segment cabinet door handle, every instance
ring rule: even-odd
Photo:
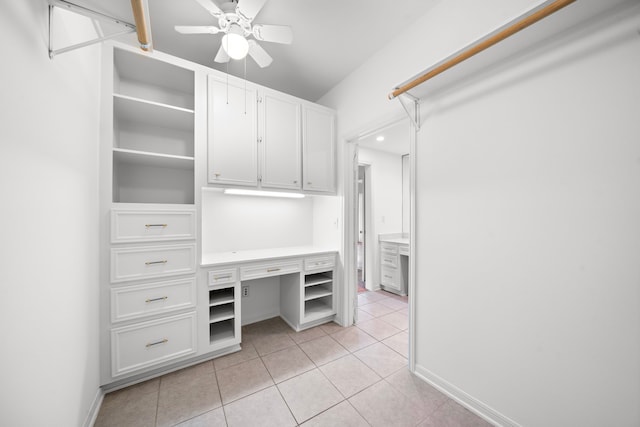
[[[266,272],[273,272],[280,271],[280,268],[271,268],[266,270],[268,271]]]
[[[384,275],[385,278],[392,279],[392,276],[386,275]]]
[[[216,276],[215,275],[214,280],[218,281],[216,280],[230,279],[231,277],[231,275],[225,275],[223,276]]]
[[[152,265],[161,264],[165,264],[169,261],[167,260],[161,260],[159,261],[151,261],[145,262],[145,265]]]
[[[145,224],[145,227],[147,228],[160,227],[165,228],[169,225],[167,224]]]
[[[147,348],[158,345],[163,344],[168,342],[168,339],[164,338],[162,340],[150,343],[147,343],[146,346]]]
[[[165,296],[161,297],[149,299],[146,299],[146,303],[154,302],[163,300],[167,300],[168,298],[168,296]]]
[[[307,185],[312,185],[312,182],[307,182]]]
[[[295,180],[293,182],[294,184],[298,184],[296,183],[299,181]]]

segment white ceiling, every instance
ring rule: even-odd
[[[247,79],[262,85],[309,100],[315,101],[337,84],[387,42],[422,15],[439,0],[268,0],[253,23],[288,25],[293,28],[294,40],[292,46],[264,42],[260,43],[275,60],[268,68],[260,69],[251,58],[247,58]],[[224,71],[227,65],[214,63],[213,59],[219,47],[221,35],[182,35],[174,32],[173,25],[217,25],[215,19],[193,0],[148,0],[154,49]],[[133,23],[133,18],[129,0],[69,0],[73,2]],[[229,65],[229,74],[242,76],[244,71],[243,61],[232,61]],[[219,5],[223,0],[213,0]]]
[[[410,133],[412,128],[408,120],[401,121],[386,127],[367,134],[358,140],[358,147],[385,152],[397,155],[402,155],[409,154],[410,142]],[[383,137],[383,141],[378,141],[377,137]]]

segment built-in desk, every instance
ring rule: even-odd
[[[272,290],[279,293],[279,306],[277,312],[269,313],[270,317],[278,315],[294,329],[298,331],[331,321],[335,318],[338,292],[338,283],[335,271],[337,250],[313,247],[288,247],[272,249],[212,253],[203,255],[201,266],[205,274],[209,295],[209,328],[210,344],[213,350],[239,344],[241,340],[240,330],[243,315],[250,318],[252,313],[243,313],[241,308],[243,291],[248,292],[250,283],[255,292],[262,284],[261,279],[273,278],[279,282]]]
[[[382,234],[378,236],[379,244],[380,276],[380,284],[382,289],[401,295],[407,295],[408,285],[409,239],[405,234],[398,234]]]

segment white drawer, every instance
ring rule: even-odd
[[[195,273],[195,244],[179,245],[149,247],[111,248],[111,282],[116,283],[126,281]]]
[[[224,284],[235,283],[237,279],[237,268],[231,268],[227,269],[223,269],[211,270],[208,273],[208,278],[209,288],[214,287],[218,285]]]
[[[410,252],[409,246],[403,244],[398,246],[399,250],[398,252],[400,256],[401,255],[409,256]]]
[[[392,254],[390,254],[386,252],[381,252],[380,255],[380,262],[382,266],[393,268],[397,268],[398,260],[398,255]]]
[[[335,265],[335,255],[331,255],[329,256],[313,257],[304,259],[304,269],[307,273],[309,271],[320,270],[326,270],[333,269]]]
[[[123,287],[111,289],[111,319],[113,323],[134,319],[195,307],[196,303],[196,282],[194,277],[186,279]]]
[[[293,261],[284,261],[269,263],[254,264],[245,266],[240,268],[240,280],[247,280],[265,277],[275,276],[292,273],[301,272],[301,260],[295,260]]]
[[[188,240],[196,238],[196,223],[194,210],[139,210],[111,209],[111,242],[116,243],[173,240]]]
[[[381,270],[381,283],[383,286],[392,288],[400,291],[399,276],[399,270],[391,269],[384,267]]]
[[[196,352],[196,312],[114,329],[111,330],[112,365],[112,373],[114,377],[176,359]]]
[[[382,243],[381,242],[380,247],[381,252],[386,252],[390,254],[397,254],[398,252],[398,247],[396,244],[390,243]]]

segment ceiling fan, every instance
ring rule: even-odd
[[[231,59],[244,59],[247,54],[252,57],[259,66],[263,68],[268,66],[272,63],[272,58],[255,40],[285,44],[292,44],[293,35],[290,27],[278,25],[252,24],[253,20],[265,4],[267,0],[232,0],[218,6],[213,0],[195,0],[213,16],[218,19],[218,26],[174,26],[175,30],[182,34],[214,34],[223,33],[221,44],[214,60],[219,63],[225,63]],[[249,35],[254,37],[248,39]]]

